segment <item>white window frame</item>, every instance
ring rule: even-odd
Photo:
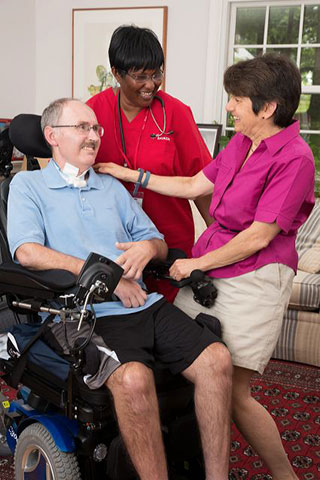
[[[226,127],[226,117],[225,106],[227,102],[227,95],[223,88],[223,73],[227,66],[233,64],[233,48],[239,46],[234,41],[236,14],[236,7],[246,7],[250,8],[259,7],[265,7],[268,9],[272,6],[301,6],[298,44],[293,44],[267,45],[266,41],[267,39],[268,15],[265,23],[264,40],[262,45],[249,45],[253,48],[271,48],[280,48],[284,46],[297,48],[297,59],[299,65],[301,54],[301,48],[306,46],[311,47],[320,47],[320,43],[305,44],[301,42],[303,23],[303,15],[305,5],[319,5],[319,0],[271,0],[267,1],[251,0],[211,0],[210,7],[208,49],[207,58],[205,92],[203,111],[204,121],[209,122],[213,120],[223,124],[225,130],[232,130],[232,127]],[[318,86],[302,86],[302,93],[308,94],[312,93],[316,93],[320,94],[320,85]],[[301,133],[316,134],[320,134],[320,130],[301,130]],[[218,38],[221,42],[217,42],[220,46],[218,53],[216,48],[217,44],[215,40]],[[213,65],[212,58],[216,60]],[[219,18],[219,23],[217,23],[217,18]],[[246,45],[241,45],[241,47],[246,47]],[[216,88],[211,88],[213,84]]]

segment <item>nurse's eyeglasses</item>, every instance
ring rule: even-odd
[[[135,82],[140,83],[144,83],[149,80],[154,81],[152,82],[157,83],[162,82],[163,78],[164,75],[162,71],[159,71],[151,75],[143,73],[140,74],[130,73],[126,71],[122,71],[127,75],[130,76]]]
[[[77,125],[51,125],[52,128],[75,128],[78,133],[79,134],[83,136],[87,136],[91,130],[92,129],[97,136],[102,137],[104,133],[104,129],[101,125],[97,124],[91,125],[88,123],[84,122]]]

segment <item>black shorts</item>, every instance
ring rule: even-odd
[[[193,363],[193,362],[207,346],[215,342],[223,341],[205,326],[201,326],[178,308],[169,303],[165,299],[161,299],[148,308],[140,312],[131,314],[107,316],[98,318],[96,324],[95,332],[103,338],[107,346],[115,351],[121,364],[134,361],[142,363],[153,369],[156,361],[159,361],[174,374],[180,373]]]

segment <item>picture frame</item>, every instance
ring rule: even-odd
[[[6,127],[8,127],[11,121],[11,119],[5,118],[0,118],[0,132]]]
[[[90,97],[111,86],[116,86],[108,60],[108,50],[113,30],[122,25],[135,25],[148,28],[155,32],[162,46],[165,56],[166,53],[167,21],[168,7],[135,7],[101,8],[88,9],[84,8],[72,10],[72,96],[86,102]],[[165,87],[165,77],[162,84],[163,91]]]
[[[215,158],[219,151],[219,141],[221,136],[222,130],[222,124],[206,124],[198,123],[197,125],[204,141],[205,142],[212,157]]]

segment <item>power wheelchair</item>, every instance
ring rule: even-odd
[[[68,318],[89,323],[94,329],[94,312],[93,303],[110,298],[121,276],[122,268],[100,255],[91,254],[78,278],[65,270],[30,271],[13,262],[9,250],[6,235],[6,206],[12,166],[11,157],[13,145],[26,154],[29,168],[38,168],[35,157],[50,157],[51,153],[45,143],[40,127],[40,117],[33,115],[20,115],[12,121],[9,131],[0,134],[0,173],[5,177],[0,186],[0,244],[2,261],[0,265],[0,295],[5,296],[9,307],[14,313],[18,326],[26,322],[31,331],[29,338],[25,332],[20,357],[14,353],[6,359],[0,360],[0,368],[8,385],[18,388],[17,400],[9,403],[4,395],[0,394],[0,444],[8,446],[14,457],[16,480],[72,480],[104,478],[111,480],[133,480],[138,478],[122,443],[114,413],[111,396],[105,387],[91,391],[82,380],[81,373],[85,363],[85,354],[90,338],[71,349],[69,358],[61,358],[40,339],[44,325],[57,315],[64,321]],[[170,479],[203,479],[204,472],[200,441],[193,405],[193,386],[181,376],[173,376],[159,365],[154,372],[159,403],[163,435],[168,461]],[[194,277],[176,284],[181,287],[191,282],[197,301],[214,301],[215,292],[210,282],[197,273]],[[161,277],[168,277],[169,260],[165,264],[148,266],[147,273]],[[39,316],[40,312],[46,312],[50,317],[41,325]]]

